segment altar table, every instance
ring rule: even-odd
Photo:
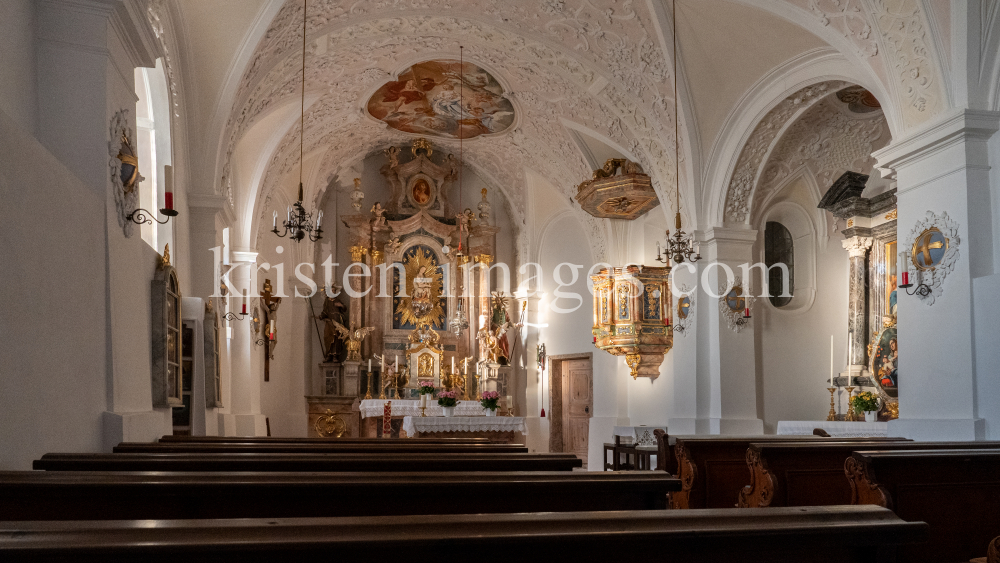
[[[510,443],[523,442],[523,436],[528,435],[524,417],[512,417],[498,416],[494,417],[478,416],[431,417],[405,416],[399,437],[404,437],[403,432],[408,437],[416,438],[423,434],[431,434],[435,437],[486,437],[494,441]]]
[[[384,413],[384,403],[392,401],[392,418],[411,416],[420,417],[419,400],[405,399],[365,399],[360,402],[361,418],[382,418]],[[455,412],[456,416],[483,416],[485,410],[477,400],[464,400],[458,402]],[[425,411],[426,417],[443,416],[442,408],[437,404],[437,400],[428,398],[428,405]]]
[[[821,428],[835,438],[876,438],[888,436],[888,422],[838,421],[778,421],[777,435],[812,435],[815,428]]]

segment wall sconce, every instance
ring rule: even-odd
[[[897,287],[903,288],[907,295],[917,295],[921,297],[926,297],[932,293],[932,289],[922,282],[921,270],[918,266],[917,273],[921,278],[921,282],[917,284],[913,292],[908,290],[915,285],[909,281],[909,274],[907,265],[912,259],[912,254],[908,251],[904,251],[899,254],[900,260],[899,262],[901,270],[900,274],[901,282]]]
[[[126,216],[126,219],[137,224],[151,224],[155,221],[160,224],[165,224],[173,217],[177,216],[178,212],[173,207],[173,193],[169,191],[164,193],[165,203],[165,207],[160,209],[159,212],[168,217],[163,221],[158,220],[153,213],[140,208],[136,209]]]

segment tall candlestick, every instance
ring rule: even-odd
[[[831,334],[831,341],[830,364],[830,385],[834,387],[834,335]]]

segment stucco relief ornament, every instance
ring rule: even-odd
[[[744,295],[744,284],[740,276],[735,276],[732,283],[728,285],[727,280],[720,282],[719,291],[719,304],[720,312],[730,330],[739,334],[744,328],[749,327],[751,319],[744,316],[745,311],[753,306],[755,299],[748,287]]]
[[[133,235],[136,224],[127,218],[137,208],[138,194],[137,185],[145,179],[138,173],[138,161],[134,145],[135,133],[129,123],[129,109],[122,109],[115,113],[110,122],[109,159],[110,178],[115,199],[118,222],[127,239]]]
[[[675,333],[686,337],[691,331],[694,316],[695,302],[695,293],[690,286],[685,285],[681,285],[677,287],[680,293],[677,299],[676,311],[674,313],[674,325],[673,329]]]
[[[960,243],[958,224],[950,219],[946,211],[939,215],[927,210],[925,218],[917,222],[905,240],[905,244],[912,244],[911,253],[912,259],[905,263],[912,283],[926,285],[930,290],[926,292],[917,291],[915,295],[928,305],[933,305],[937,297],[943,295],[943,283],[948,274],[953,270],[960,255],[959,249]]]

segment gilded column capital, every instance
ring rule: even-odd
[[[475,262],[484,264],[489,266],[493,260],[493,256],[489,254],[480,254],[475,257]]]
[[[363,258],[368,252],[368,248],[362,246],[354,245],[356,246],[351,246],[349,250],[351,254],[353,263],[360,262]]]

